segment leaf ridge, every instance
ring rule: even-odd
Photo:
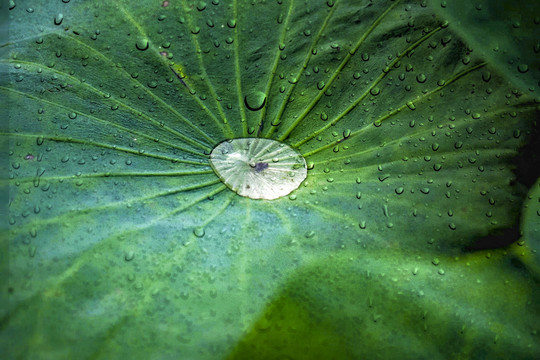
[[[217,116],[211,116],[221,130],[224,136],[234,136],[233,132],[228,121],[221,104],[218,100],[218,96],[216,92],[215,88],[212,82],[208,76],[206,70],[201,54],[202,53],[198,39],[192,32],[190,38],[194,44],[196,52],[200,70],[206,82],[212,96],[218,108],[219,113],[223,121],[222,123],[218,121]],[[187,10],[185,2],[183,0],[182,5],[185,11]],[[188,16],[188,23],[191,27],[191,17]],[[223,124],[225,124],[227,128],[225,131]]]
[[[295,77],[296,81],[293,82],[289,88],[286,95],[283,100],[275,119],[272,122],[268,132],[263,136],[266,138],[271,138],[280,122],[282,116],[285,110],[291,96],[300,78],[307,66],[313,54],[313,49],[315,49],[320,39],[335,11],[340,3],[341,2],[337,1],[332,8],[331,8],[313,41],[304,61]]]
[[[441,90],[452,83],[475,70],[479,69],[486,65],[485,62],[476,65],[456,75],[452,78],[448,80],[442,85],[437,87],[426,93],[421,96],[418,96],[414,99],[409,101],[405,104],[376,120],[373,123],[374,126],[380,126],[383,121],[407,108],[411,108],[415,101],[419,101],[424,99],[428,97]],[[308,157],[313,155],[321,151],[338,145],[347,139],[354,137],[359,134],[366,130],[368,125],[366,125],[358,130],[351,133],[347,138],[343,137],[341,139],[337,140],[313,150],[308,152],[304,154],[304,157]]]
[[[115,123],[80,111],[54,102],[36,97],[27,93],[4,87],[0,87],[1,89],[14,92],[24,96],[56,106],[60,107],[66,110],[75,112],[94,120],[117,128],[139,136],[154,140],[155,138],[142,132],[136,131]],[[210,151],[210,148],[184,135],[178,131],[167,126],[163,126],[156,120],[150,117],[143,112],[138,111],[120,100],[114,99],[115,103],[118,104],[134,113],[138,114],[155,125],[164,129],[168,132],[185,140],[185,141],[206,151]],[[78,79],[66,73],[53,69],[47,69],[50,71],[66,77],[78,83],[87,87],[92,91],[102,96],[106,96],[103,92],[89,84]],[[205,155],[193,150],[176,145],[171,143],[159,141],[164,144],[185,152],[204,157]],[[31,66],[38,66],[39,64],[27,61],[17,61],[17,63],[24,64]]]
[[[276,54],[274,59],[265,91],[265,95],[267,96],[267,101],[266,106],[263,106],[259,119],[257,137],[261,137],[260,136],[263,130],[265,117],[266,117],[267,109],[270,103],[271,99],[269,95],[271,88],[277,69],[279,63],[280,55],[279,50]],[[294,0],[290,0],[285,22],[284,21],[282,32],[279,41],[283,43],[287,33],[287,29],[290,19],[290,17],[294,3]]]
[[[314,138],[329,128],[333,126],[354,109],[365,97],[369,95],[373,88],[382,81],[393,68],[393,66],[401,60],[405,56],[440,30],[442,29],[442,27],[438,27],[425,35],[406,49],[406,50],[401,53],[386,67],[382,70],[380,75],[376,78],[365,92],[361,95],[346,109],[333,120],[321,128],[293,145],[294,148],[298,147]]]

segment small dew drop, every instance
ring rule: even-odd
[[[252,111],[257,111],[262,109],[266,103],[266,96],[263,92],[259,91],[254,91],[254,92],[247,94],[244,98],[244,103],[247,109],[251,110]]]
[[[530,67],[526,64],[519,64],[517,69],[520,73],[524,73],[528,72],[529,68]]]
[[[128,262],[133,260],[135,255],[134,252],[135,251],[128,251],[126,252],[125,252],[124,256],[124,260]]]
[[[63,23],[64,15],[61,13],[60,13],[56,15],[54,19],[54,24],[57,25],[61,25],[62,21]]]
[[[148,39],[144,38],[139,38],[141,39],[138,39],[135,45],[138,50],[144,51],[148,49],[149,47],[149,43]]]
[[[205,231],[203,227],[196,227],[193,231],[193,233],[196,237],[201,238],[205,235]]]

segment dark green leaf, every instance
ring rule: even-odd
[[[470,51],[478,29],[465,32],[449,24],[423,1],[159,1],[61,1],[51,2],[18,1],[10,3],[10,39],[2,48],[0,90],[9,105],[9,131],[1,135],[9,141],[9,237],[9,307],[3,311],[1,342],[11,358],[47,359],[74,358],[132,359],[167,358],[317,358],[388,358],[398,353],[404,358],[533,358],[540,353],[538,291],[534,273],[513,249],[493,249],[511,244],[525,192],[512,171],[519,149],[529,141],[538,113],[537,55],[532,56],[529,71],[516,77],[503,70],[500,58],[485,51]],[[260,137],[284,142],[305,156],[308,178],[291,194],[273,201],[240,197],[223,184],[208,162],[212,149],[226,139]],[[537,34],[538,22],[529,25]]]

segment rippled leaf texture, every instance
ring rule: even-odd
[[[3,48],[1,91],[9,102],[10,173],[9,230],[10,305],[3,313],[2,344],[12,358],[52,359],[67,358],[310,358],[322,354],[329,358],[392,358],[449,358],[533,358],[540,352],[538,286],[519,253],[497,248],[514,240],[511,228],[516,222],[525,192],[514,180],[512,161],[528,138],[538,113],[537,88],[518,90],[490,59],[423,2],[407,1],[114,1],[61,1],[49,2],[11,1],[10,40]],[[209,167],[208,155],[214,146],[225,139],[256,136],[282,140],[305,155],[309,170],[305,183],[288,197],[266,202],[240,197],[227,189]]]

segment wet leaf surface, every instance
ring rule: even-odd
[[[521,255],[511,229],[516,226],[527,191],[513,171],[521,147],[528,144],[538,117],[537,50],[525,52],[519,58],[530,70],[502,71],[500,59],[479,48],[469,33],[446,19],[447,13],[424,1],[156,1],[73,1],[54,2],[10,1],[10,39],[2,48],[0,89],[9,106],[9,131],[1,135],[9,144],[9,306],[2,310],[2,349],[8,345],[10,358],[203,358],[309,358],[323,354],[341,359],[365,357],[386,359],[399,352],[405,358],[500,358],[529,359],[539,355],[538,257]],[[238,195],[223,183],[210,164],[210,152],[224,140],[260,137],[284,143],[305,157],[308,177],[291,193],[273,200],[256,200]],[[534,238],[539,215],[528,211],[524,231]],[[538,21],[525,24],[538,34]]]

